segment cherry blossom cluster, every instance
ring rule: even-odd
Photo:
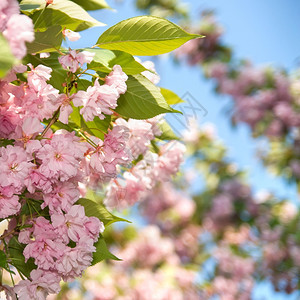
[[[105,200],[108,206],[123,208],[129,205],[132,205],[138,201],[142,201],[147,196],[148,192],[156,186],[160,182],[164,182],[170,180],[171,176],[177,173],[182,162],[185,150],[185,146],[181,143],[177,141],[171,141],[161,146],[158,154],[149,151],[144,154],[144,159],[140,161],[130,169],[123,173],[122,177],[110,180]],[[144,151],[145,142],[141,140],[142,148],[139,147],[139,151]],[[133,152],[136,153],[136,144]],[[133,139],[137,138],[133,134]],[[144,139],[145,135],[141,138]]]
[[[150,149],[156,138],[162,134],[160,127],[162,116],[146,120],[121,119],[115,116],[102,140],[80,128],[74,129],[70,119],[71,115],[78,112],[85,122],[93,121],[95,117],[103,120],[109,115],[113,115],[120,95],[125,93],[127,89],[126,81],[128,78],[119,65],[115,65],[110,73],[103,79],[95,79],[86,90],[74,90],[68,78],[73,78],[73,74],[81,75],[83,65],[88,64],[92,61],[94,54],[90,52],[71,50],[57,58],[68,75],[63,93],[50,84],[52,69],[42,64],[35,66],[30,64],[17,66],[1,81],[0,108],[0,134],[3,144],[0,148],[0,218],[9,220],[8,228],[4,233],[6,244],[15,238],[24,246],[23,254],[26,262],[33,260],[36,269],[32,270],[28,279],[22,279],[12,288],[2,288],[9,294],[16,293],[20,299],[46,299],[48,294],[58,293],[60,280],[71,281],[80,276],[91,265],[96,243],[105,226],[98,218],[86,216],[84,207],[76,203],[80,198],[84,196],[87,188],[97,189],[108,183],[107,201],[108,205],[132,205],[159,182],[169,180],[179,169],[185,148],[181,143],[174,141],[156,146],[158,150],[153,152]],[[144,76],[157,83],[160,78],[147,71]],[[58,122],[67,128],[52,131],[52,126]],[[154,66],[149,63],[149,68],[154,70]]]
[[[197,273],[195,270],[190,270],[181,265],[178,256],[176,255],[172,239],[162,236],[161,232],[157,226],[152,225],[140,230],[133,229],[135,232],[135,238],[126,243],[124,247],[118,249],[118,256],[123,258],[123,262],[117,262],[110,264],[104,264],[100,267],[96,266],[89,268],[81,280],[81,284],[75,289],[67,290],[63,291],[64,299],[89,299],[90,296],[96,299],[104,298],[108,300],[117,299],[139,299],[143,300],[156,299],[199,299],[197,290],[193,288]],[[116,232],[116,239],[123,236],[122,241],[127,230]]]
[[[0,218],[11,220],[5,234],[7,243],[16,234],[20,243],[25,245],[23,253],[26,261],[32,258],[37,268],[30,273],[30,279],[20,281],[13,289],[20,299],[45,299],[48,293],[58,293],[60,280],[70,281],[79,276],[92,263],[92,253],[96,250],[94,244],[98,239],[99,233],[103,232],[105,226],[97,217],[86,217],[84,207],[75,204],[80,197],[79,183],[88,185],[91,177],[96,174],[103,180],[114,178],[118,174],[117,165],[128,164],[131,160],[131,154],[126,148],[126,143],[129,136],[127,126],[116,125],[106,134],[103,141],[95,137],[83,138],[63,129],[53,132],[50,128],[52,121],[59,120],[63,123],[68,123],[68,117],[72,111],[71,100],[75,107],[80,105],[84,119],[89,114],[103,118],[103,113],[112,114],[111,109],[116,107],[116,102],[120,94],[126,91],[126,76],[119,66],[115,66],[102,85],[97,82],[85,92],[81,91],[71,94],[62,94],[47,81],[51,78],[51,68],[41,65],[34,68],[31,64],[13,69],[1,83],[1,97],[0,128],[1,138],[7,140],[10,144],[0,148],[0,193]],[[76,72],[79,65],[90,62],[90,56],[83,52],[72,52],[60,58],[63,67],[68,67],[70,72]],[[27,81],[23,82],[15,74],[27,72]],[[40,122],[48,118],[50,126],[44,127]],[[24,205],[28,207],[29,212],[23,216]],[[40,210],[34,210],[36,204],[40,205]],[[19,84],[11,84],[15,80]]]
[[[119,113],[126,105],[126,97],[130,92],[126,82],[129,78],[121,68],[126,66],[126,59],[134,59],[128,52],[123,60],[121,51],[115,51],[118,64],[106,66],[104,74],[92,66],[98,63],[95,49],[66,49],[61,46],[62,38],[75,42],[81,36],[67,27],[79,30],[99,24],[95,21],[76,25],[80,14],[68,15],[68,19],[58,17],[71,7],[86,11],[72,1],[64,7],[51,0],[32,5],[5,0],[0,3],[0,32],[4,51],[10,58],[8,65],[1,68],[0,93],[0,243],[1,268],[0,293],[4,292],[9,299],[33,299],[44,300],[51,294],[60,292],[60,281],[69,282],[82,275],[88,267],[106,258],[114,257],[108,250],[102,234],[106,226],[117,220],[122,220],[109,212],[103,203],[115,206],[133,204],[143,198],[147,193],[161,182],[169,180],[178,170],[186,147],[178,141],[163,142],[160,138],[163,133],[163,116],[157,116],[147,120],[135,120],[128,117],[134,114],[129,112]],[[135,244],[138,249],[141,243],[146,243],[143,252],[154,253],[146,266],[158,267],[170,253],[174,272],[180,272],[179,260],[169,239],[161,238],[158,228],[142,234],[142,239]],[[137,62],[128,73],[149,78],[145,81],[149,87],[159,82],[153,62]],[[85,199],[85,195],[93,195],[100,191],[104,193],[107,185],[106,199]],[[3,278],[9,275],[13,286],[8,286]],[[163,271],[156,275],[157,289],[161,286],[159,280]],[[152,274],[141,275],[141,281],[145,282]],[[147,71],[138,72],[141,63]],[[151,247],[152,239],[157,241],[156,247]],[[191,272],[189,285],[196,272]],[[144,114],[136,103],[137,108],[143,118]],[[136,287],[135,295],[143,293]],[[181,294],[181,288],[173,292]],[[164,246],[163,252],[159,245]],[[157,115],[151,111],[151,116]],[[128,258],[131,263],[134,258]]]

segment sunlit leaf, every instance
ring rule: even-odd
[[[94,245],[96,248],[96,252],[93,253],[93,258],[92,265],[94,265],[103,260],[107,259],[118,260],[120,261],[120,259],[118,258],[109,251],[106,244],[104,239],[102,235],[101,234],[98,240]]]
[[[48,28],[46,31],[42,32],[35,32],[35,38],[33,42],[28,44],[27,43],[27,47],[28,53],[51,52],[55,51],[60,48],[63,38],[61,25],[56,25]]]
[[[167,103],[170,105],[173,105],[185,102],[177,95],[177,94],[170,90],[165,88],[160,88],[160,90]]]
[[[35,29],[46,30],[50,27],[55,25],[59,25],[63,28],[67,28],[75,31],[79,31],[87,29],[91,27],[98,26],[103,26],[104,24],[98,21],[92,17],[79,5],[74,2],[67,0],[56,0],[45,8],[46,0],[23,0],[20,5],[39,5],[39,8],[33,10],[26,14],[31,17],[35,25]]]
[[[75,203],[84,206],[85,210],[85,214],[90,217],[92,216],[96,217],[103,222],[105,226],[107,226],[115,222],[123,221],[128,222],[130,221],[115,216],[108,211],[104,205],[96,202],[92,200],[84,198],[81,198]]]
[[[142,75],[134,75],[129,77],[126,82],[127,86],[127,90],[125,94],[121,95],[118,101],[118,107],[116,108],[116,112],[123,116],[136,119],[147,119],[163,113],[172,112],[177,112],[170,107],[162,95],[159,88],[157,87],[150,81]]]
[[[200,35],[188,33],[175,24],[167,20],[161,18],[150,16],[141,16],[132,18],[122,21],[106,30],[98,39],[97,44],[100,48],[125,51],[133,55],[156,55],[169,52],[179,47],[189,40],[201,37]]]
[[[76,3],[82,7],[86,10],[97,10],[106,8],[110,8],[110,7],[106,2],[105,0],[70,0]]]
[[[133,56],[125,52],[116,50],[111,50],[91,48],[83,49],[84,50],[95,53],[93,60],[88,66],[91,69],[102,72],[107,73],[111,72],[114,65],[120,65],[123,71],[128,75],[135,75],[147,70],[145,67],[135,60]]]

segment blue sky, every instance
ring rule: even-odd
[[[224,42],[233,47],[236,58],[248,58],[256,65],[271,64],[278,67],[282,67],[294,70],[300,62],[300,40],[299,36],[300,22],[300,1],[296,0],[285,1],[281,0],[186,0],[192,12],[192,18],[196,22],[199,17],[201,9],[212,8],[216,10],[218,19],[225,29]],[[296,188],[286,185],[283,180],[271,176],[261,165],[255,157],[255,151],[259,142],[252,139],[247,126],[241,126],[233,130],[230,125],[229,118],[224,112],[230,101],[229,97],[214,95],[212,82],[203,79],[198,67],[176,66],[165,56],[161,59],[156,61],[157,70],[161,77],[160,86],[169,88],[181,96],[188,92],[209,112],[205,117],[199,118],[199,122],[213,122],[218,129],[218,133],[229,148],[230,157],[242,168],[249,169],[249,179],[255,190],[266,189],[274,192],[281,197],[287,197],[296,202],[297,198]],[[117,12],[107,10],[92,12],[93,17],[111,26],[124,19],[138,15],[144,14],[134,9],[134,0],[125,0],[120,5],[112,0],[106,0]],[[75,43],[70,43],[71,48],[93,46],[100,35],[107,27],[97,27],[83,33],[81,40]],[[264,300],[298,299],[297,295],[291,296],[271,294],[269,284],[261,284],[255,293],[254,299]]]

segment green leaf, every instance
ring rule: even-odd
[[[121,95],[118,101],[118,106],[115,111],[121,115],[127,117],[135,119],[147,119],[163,113],[172,112],[177,112],[170,107],[166,102],[160,91],[161,90],[157,87],[150,81],[142,75],[134,75],[129,77],[126,82],[127,86],[127,90],[125,94]]]
[[[9,45],[7,41],[2,34],[1,32],[0,34],[0,78],[4,78],[7,73],[13,66],[16,62],[17,60],[12,53]]]
[[[160,88],[160,90],[167,103],[170,105],[174,105],[177,104],[185,102],[176,94],[172,91],[168,89],[164,88]]]
[[[107,8],[110,8],[108,4],[107,4],[105,0],[70,0],[76,3],[86,10],[95,10]]]
[[[28,278],[30,276],[30,272],[34,269],[38,268],[37,267],[34,263],[34,258],[30,258],[25,264],[25,258],[23,254],[23,249],[24,251],[25,246],[18,241],[17,237],[13,236],[10,240],[8,246],[10,260],[13,262],[11,264],[16,267],[16,268]]]
[[[98,218],[99,220],[103,222],[105,226],[107,226],[115,222],[117,222],[122,221],[130,223],[128,220],[115,216],[108,211],[104,205],[96,202],[92,200],[84,198],[80,198],[76,203],[82,205],[85,209],[85,214],[89,217],[93,216]]]
[[[73,106],[73,111],[70,116],[70,121],[77,125],[77,127],[82,129],[84,131],[103,140],[104,138],[104,134],[108,132],[107,131],[111,121],[111,116],[106,116],[104,120],[101,120],[97,117],[95,117],[93,121],[86,122],[80,113],[80,108],[76,107]]]
[[[29,53],[51,52],[55,51],[60,48],[63,38],[62,29],[60,25],[54,25],[56,26],[49,27],[46,31],[42,32],[35,32],[35,39],[32,43],[28,44],[27,45],[28,54]]]
[[[25,215],[30,216],[34,215],[35,216],[40,216],[49,217],[49,208],[47,207],[43,209],[41,208],[42,200],[36,200],[28,198],[27,198],[25,203],[22,206],[21,211],[21,215]]]
[[[158,138],[161,140],[179,140],[179,138],[174,132],[170,125],[165,121],[163,121],[159,126],[162,132],[162,133]]]
[[[67,75],[67,71],[63,69],[61,65],[58,60],[59,54],[54,52],[52,53],[51,53],[49,58],[40,58],[39,55],[27,55],[23,60],[25,64],[30,63],[35,67],[40,64],[42,64],[52,69],[51,77],[49,81],[50,84],[61,92],[63,92],[64,88],[62,85],[62,83],[66,82]]]
[[[71,102],[71,104],[73,109],[73,112],[70,114],[69,119],[72,123],[73,123],[79,128],[81,128],[81,116],[79,112],[79,108],[78,107],[74,107]]]
[[[118,258],[109,251],[107,247],[106,243],[102,235],[100,235],[98,240],[94,245],[96,248],[96,252],[93,253],[93,258],[92,265],[94,265],[103,260],[107,259],[111,259],[120,261],[120,259]]]
[[[5,268],[7,268],[7,260],[6,255],[1,249],[0,252],[0,267]]]
[[[0,139],[0,147],[6,147],[8,145],[14,145],[14,140],[10,139]]]
[[[134,57],[126,52],[114,50],[113,51],[104,49],[93,49],[90,48],[86,49],[82,49],[90,52],[95,53],[93,60],[89,65],[88,63],[88,68],[93,70],[102,72],[107,73],[111,72],[114,65],[120,65],[123,71],[128,75],[135,75],[147,70],[147,69],[134,59]]]
[[[55,25],[59,25],[75,31],[79,31],[87,29],[91,27],[98,26],[102,26],[106,25],[98,21],[92,17],[79,5],[71,1],[67,0],[56,0],[45,8],[46,0],[23,0],[20,5],[39,5],[39,8],[31,11],[29,15],[32,19],[36,29],[42,30],[46,30],[50,27]]]
[[[93,83],[91,81],[84,79],[77,79],[77,89],[80,90],[84,90],[86,91],[88,87],[92,85]]]
[[[132,18],[122,21],[106,30],[98,39],[97,44],[100,48],[125,51],[133,55],[156,55],[169,52],[177,48],[189,40],[201,37],[200,35],[188,33],[175,24],[167,20],[152,16],[141,16]]]
[[[40,5],[38,4],[20,4],[20,11],[23,13],[28,15],[29,14],[34,10],[40,7]]]
[[[82,122],[81,123],[82,128],[86,128],[89,133],[103,140],[104,138],[104,134],[107,133],[111,120],[111,116],[106,116],[104,120],[101,120],[97,117],[95,117],[93,121],[89,121],[89,122],[84,121],[83,117],[81,117]]]

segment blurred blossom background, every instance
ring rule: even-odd
[[[112,253],[123,260],[103,262],[89,269],[75,284],[65,285],[57,299],[93,299],[97,300],[122,299],[162,300],[167,299],[243,300],[300,299],[300,232],[299,209],[300,165],[300,81],[299,65],[300,41],[298,35],[300,24],[300,2],[295,0],[286,1],[190,0],[126,0],[120,1],[106,0],[114,10],[104,10],[92,12],[92,16],[110,26],[126,18],[146,14],[150,14],[167,18],[185,27],[188,31],[205,35],[203,39],[192,40],[171,54],[156,57],[153,61],[160,78],[158,85],[172,90],[185,101],[174,105],[183,115],[170,114],[167,118],[174,133],[180,135],[187,147],[184,163],[178,176],[170,182],[161,183],[149,192],[137,195],[141,198],[133,208],[125,210],[133,223],[114,227],[106,232]],[[99,34],[99,27],[81,33],[81,40],[67,44],[74,49],[94,44]],[[122,205],[115,208],[124,212]],[[152,58],[139,57],[144,61]]]

